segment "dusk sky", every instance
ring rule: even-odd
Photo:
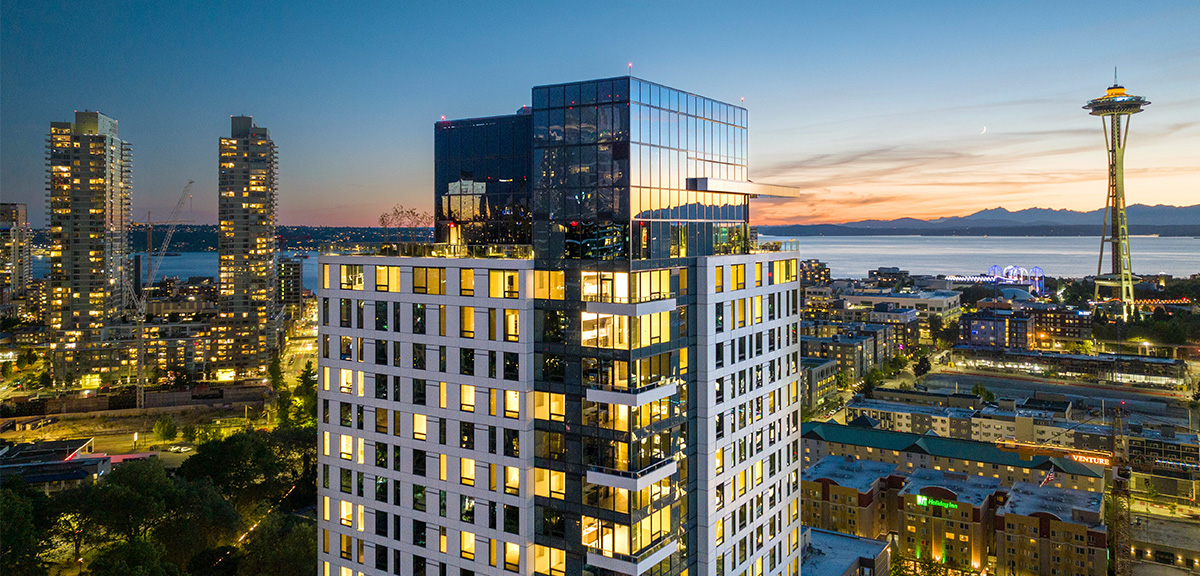
[[[1126,162],[1127,203],[1190,205],[1200,202],[1200,2],[1113,3],[1105,2],[778,2],[427,2],[27,2],[3,1],[0,68],[0,199],[29,203],[32,225],[44,226],[45,137],[51,121],[71,121],[75,110],[98,110],[119,121],[120,137],[133,145],[134,215],[165,220],[187,180],[195,180],[192,204],[182,218],[210,224],[216,221],[218,137],[228,136],[230,115],[245,114],[269,129],[279,149],[281,225],[376,225],[378,213],[397,203],[431,209],[434,121],[511,113],[529,102],[533,85],[624,75],[630,61],[637,76],[749,108],[751,179],[803,188],[804,198],[758,203],[752,217],[756,224],[840,222],[866,219],[963,215],[988,207],[1102,209],[1106,177],[1101,122],[1080,107],[1111,84],[1114,65],[1127,89],[1153,103],[1133,120]]]

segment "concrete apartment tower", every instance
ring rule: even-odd
[[[110,357],[114,352],[105,345],[105,329],[117,323],[125,313],[132,282],[130,259],[131,191],[131,146],[118,138],[118,122],[98,112],[77,112],[74,122],[52,122],[47,140],[48,200],[48,223],[51,235],[50,302],[50,323],[58,333],[54,347],[54,371],[56,380],[82,375],[95,369],[106,370],[116,365]]]
[[[626,76],[533,88],[532,105],[512,115],[435,123],[435,242],[327,250],[319,259],[319,574],[506,575],[799,574],[799,496],[800,365],[798,252],[758,251],[748,238],[750,196],[791,195],[791,191],[748,181],[746,109]]]
[[[32,240],[32,232],[27,217],[27,205],[20,203],[0,203],[0,258],[0,305],[7,305],[10,299],[20,299],[26,297],[32,278],[32,265],[30,245]]]
[[[267,129],[256,125],[250,116],[232,116],[230,137],[219,139],[219,222],[218,241],[219,263],[219,316],[212,354],[218,379],[261,377],[279,343],[277,313],[278,278],[277,273],[276,205],[277,151]]]

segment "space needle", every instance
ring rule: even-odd
[[[1097,272],[1095,297],[1099,302],[1101,286],[1114,288],[1108,300],[1120,302],[1122,319],[1127,319],[1134,309],[1133,278],[1131,270],[1123,173],[1123,162],[1128,131],[1130,116],[1142,111],[1143,107],[1151,103],[1144,98],[1126,93],[1125,88],[1117,84],[1114,71],[1114,85],[1108,88],[1105,95],[1091,100],[1083,108],[1102,119],[1108,155],[1108,190]],[[1107,274],[1102,274],[1106,247],[1110,251],[1111,271]]]

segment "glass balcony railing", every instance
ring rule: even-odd
[[[589,465],[588,469],[595,472],[619,477],[636,479],[651,473],[666,466],[675,461],[673,456],[667,456],[638,470],[624,470],[594,465]]]
[[[488,259],[519,259],[526,260],[534,258],[532,245],[474,245],[409,242],[393,242],[391,243],[328,243],[320,245],[319,254],[326,255],[380,256],[407,257],[469,258]]]
[[[673,292],[659,292],[645,295],[623,296],[611,294],[587,293],[583,295],[584,302],[595,302],[621,304],[636,304],[674,298],[677,295]]]

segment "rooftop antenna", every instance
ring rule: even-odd
[[[628,64],[628,75],[632,76],[632,68],[633,64],[634,63],[630,62]]]
[[[1118,86],[1119,84],[1117,78],[1117,68],[1118,67],[1114,66],[1114,86]]]

